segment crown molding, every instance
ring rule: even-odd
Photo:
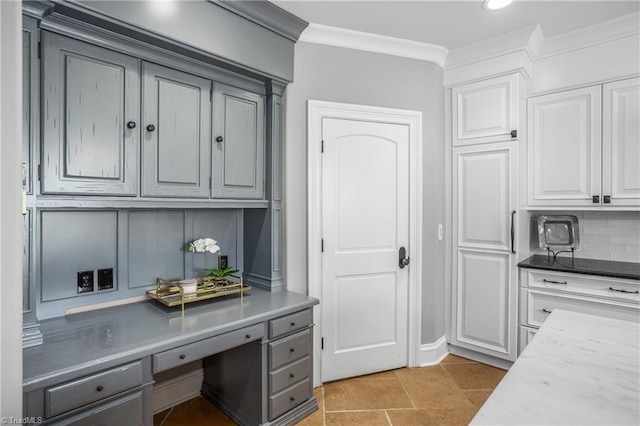
[[[517,52],[525,52],[528,57],[533,60],[544,41],[544,35],[539,25],[535,25],[530,27],[507,33],[491,39],[485,40],[451,51],[447,57],[445,69],[446,70],[469,65],[475,63]]]
[[[243,1],[231,0],[208,0],[232,12],[256,23],[289,39],[296,42],[301,34],[309,23],[268,1],[262,0]]]
[[[640,11],[629,14],[567,33],[551,37],[545,40],[535,58],[540,59],[563,54],[597,45],[625,38],[636,36],[640,33]]]
[[[359,50],[433,62],[443,68],[449,51],[442,46],[409,40],[346,29],[311,23],[302,33],[299,40],[305,42]]]

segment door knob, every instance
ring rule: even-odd
[[[150,124],[146,127],[147,131],[151,132],[155,131],[156,128],[155,127],[153,124]]]
[[[399,267],[402,269],[410,263],[410,258],[406,256],[406,249],[402,246],[399,250]]]
[[[129,121],[127,124],[127,128],[132,129],[136,128],[136,123],[133,121]]]

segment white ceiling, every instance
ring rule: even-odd
[[[556,1],[516,0],[507,8],[496,11],[484,10],[482,0],[466,1],[457,0],[441,1],[400,1],[272,0],[276,5],[309,22],[439,45],[452,50],[509,32],[539,24],[546,38],[581,28],[640,10],[640,1]]]

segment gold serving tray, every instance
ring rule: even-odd
[[[169,307],[180,306],[184,313],[184,304],[235,294],[239,294],[243,299],[243,293],[251,289],[252,287],[244,285],[242,277],[235,276],[231,276],[226,279],[222,282],[213,282],[210,277],[202,277],[196,278],[197,282],[197,288],[195,292],[189,292],[185,293],[183,288],[180,285],[181,281],[169,281],[158,277],[156,289],[147,291],[147,295],[151,298]],[[240,281],[233,281],[228,278],[233,278]]]

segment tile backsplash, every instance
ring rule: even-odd
[[[580,237],[580,249],[574,254],[578,258],[586,258],[619,261],[640,262],[640,212],[602,211],[587,211],[541,212],[531,212],[531,235],[530,248],[533,253],[546,253],[538,247],[537,226],[533,226],[537,221],[537,217],[541,215],[574,215],[578,218]]]

